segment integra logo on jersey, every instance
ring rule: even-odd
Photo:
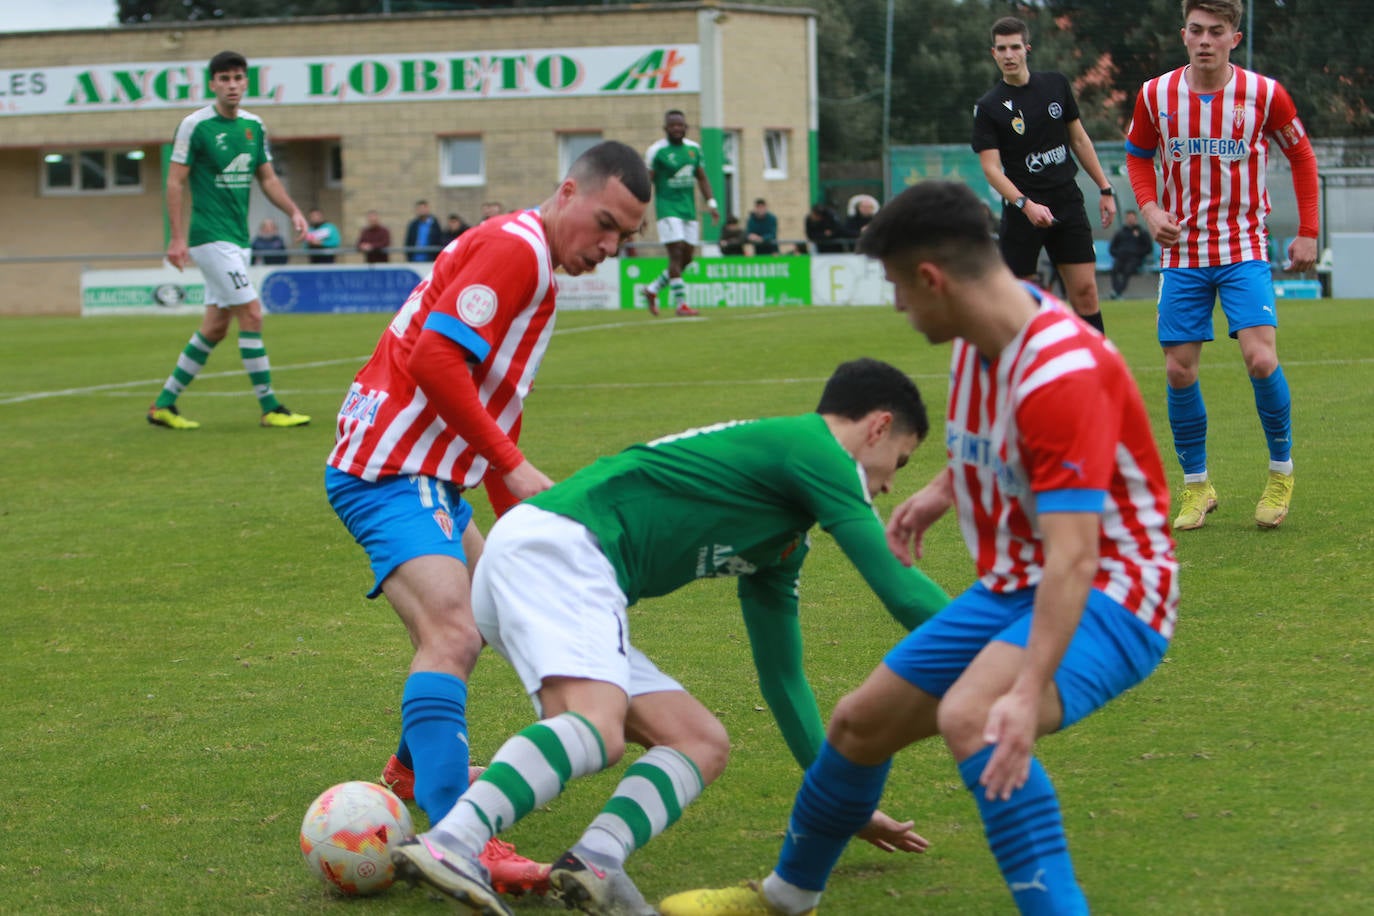
[[[998,488],[1006,495],[1019,498],[1027,492],[1026,488],[1003,459],[989,438],[948,426],[946,432],[946,451],[955,461],[981,469],[991,470],[997,480]]]
[[[1175,137],[1169,140],[1169,156],[1174,161],[1182,161],[1187,158],[1200,156],[1217,158],[1226,161],[1233,161],[1247,158],[1250,152],[1249,140],[1245,139],[1196,137],[1192,138]]]
[[[381,406],[388,395],[384,392],[370,391],[365,393],[355,384],[348,393],[338,415],[340,421],[355,420],[367,426],[372,426],[375,422]]]
[[[1063,164],[1068,158],[1067,148],[1062,144],[1050,150],[1035,152],[1028,155],[1025,160],[1026,169],[1032,174],[1037,173],[1051,166]]]

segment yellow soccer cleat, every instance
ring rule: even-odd
[[[261,416],[260,425],[264,427],[287,428],[307,425],[311,420],[311,416],[295,413],[283,405],[279,406]]]
[[[1294,485],[1294,476],[1270,470],[1268,480],[1255,511],[1255,521],[1259,527],[1271,529],[1277,527],[1286,517],[1288,513]]]
[[[679,893],[660,901],[659,908],[660,916],[788,916],[782,911],[772,906],[764,896],[760,885],[753,881],[735,887],[716,889],[701,889]],[[797,916],[811,916],[818,911],[813,908]]]
[[[201,427],[198,422],[181,416],[175,405],[171,405],[164,407],[158,407],[154,405],[149,408],[147,415],[147,420],[149,424],[176,430],[193,430]]]
[[[1207,514],[1215,511],[1218,505],[1216,490],[1210,481],[1185,484],[1180,497],[1181,508],[1173,523],[1174,530],[1192,530],[1200,528],[1205,524]]]

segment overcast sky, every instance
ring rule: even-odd
[[[116,21],[116,0],[10,0],[0,0],[0,31],[11,32],[53,29],[94,28],[113,26]]]

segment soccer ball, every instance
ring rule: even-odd
[[[392,884],[395,874],[390,851],[402,841],[414,835],[412,820],[406,806],[391,792],[377,783],[350,781],[333,786],[316,798],[308,808],[300,830],[300,845],[307,864],[325,881],[347,895],[366,895],[380,892]]]

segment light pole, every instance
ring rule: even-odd
[[[893,49],[894,0],[887,0],[886,11],[886,20],[883,103],[881,133],[881,158],[883,197],[885,203],[891,197],[890,154],[889,136],[891,112],[891,84]]]

